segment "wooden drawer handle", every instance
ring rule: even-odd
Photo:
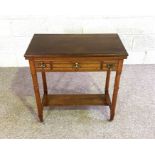
[[[45,68],[46,66],[46,64],[42,62],[40,66],[40,67]]]
[[[75,68],[79,68],[80,66],[81,65],[77,62],[72,66]]]
[[[109,69],[112,69],[114,66],[114,64],[108,64],[105,66]]]

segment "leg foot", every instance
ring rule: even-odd
[[[43,122],[43,115],[39,116],[38,115],[40,122]]]
[[[110,120],[108,121],[112,121],[114,118],[114,114],[115,116],[114,112],[110,111]]]

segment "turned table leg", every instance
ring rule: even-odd
[[[45,71],[42,71],[42,77],[43,83],[44,93],[47,94],[48,94],[47,85],[46,79],[46,75]]]
[[[109,94],[109,90],[110,76],[110,71],[111,73],[110,69],[110,67],[107,72],[106,78],[105,91],[105,95]]]
[[[48,92],[46,78],[46,72],[44,71],[42,71],[42,77],[43,85],[44,95],[45,99],[44,106],[47,106],[48,104],[47,96]]]
[[[38,82],[37,73],[35,69],[34,61],[33,60],[29,60],[30,67],[32,78],[34,89],[35,96],[37,105],[38,112],[38,116],[41,122],[43,122],[43,104],[42,106],[40,95]]]
[[[110,120],[113,120],[114,119],[116,104],[118,91],[119,89],[120,76],[121,74],[123,64],[123,60],[119,60],[118,66],[116,72],[115,80],[113,94],[112,99],[112,103],[110,107]]]

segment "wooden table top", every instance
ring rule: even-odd
[[[117,56],[127,58],[128,54],[119,37],[118,34],[35,34],[32,39],[27,50],[25,54],[25,58],[28,59],[32,57],[41,57],[60,56]]]

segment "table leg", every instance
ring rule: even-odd
[[[110,120],[112,121],[114,119],[116,104],[118,91],[119,89],[120,76],[122,71],[123,61],[124,60],[119,60],[118,66],[116,72],[115,80],[113,94],[112,99],[112,103],[110,107]]]
[[[38,112],[38,116],[41,122],[43,122],[43,104],[42,106],[40,95],[38,82],[37,73],[35,69],[34,61],[33,60],[29,60],[30,67],[32,78],[34,89],[35,96],[37,105]]]
[[[105,91],[105,95],[109,94],[109,88],[110,78],[110,74],[111,72],[109,68],[107,72],[106,78]]]
[[[44,106],[47,106],[48,104],[47,96],[48,92],[46,78],[46,72],[44,71],[42,71],[42,77],[43,83],[44,95],[45,99]]]

